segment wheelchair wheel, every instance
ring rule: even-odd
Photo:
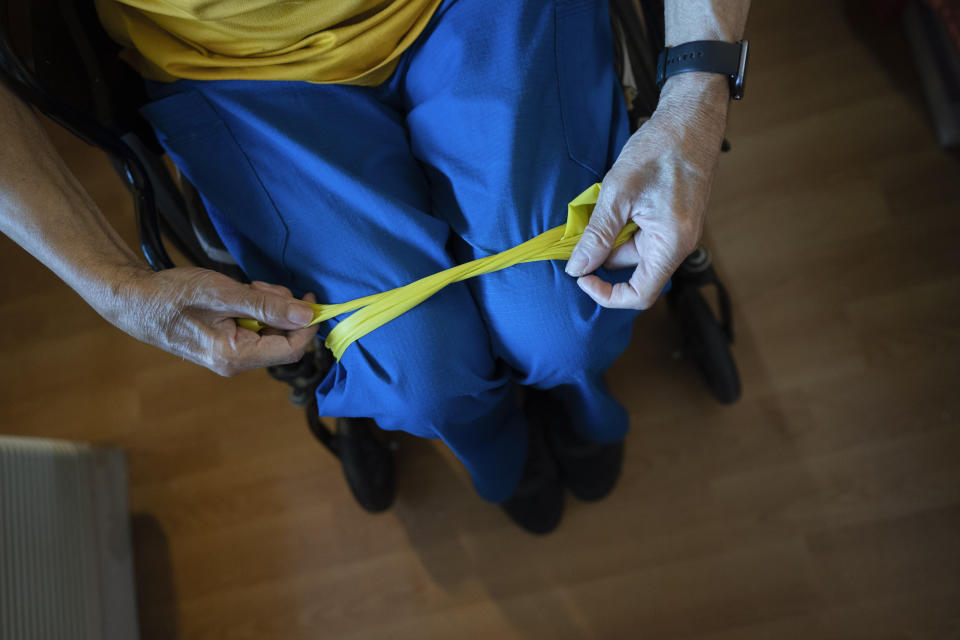
[[[675,275],[672,288],[667,295],[669,306],[679,325],[682,354],[692,360],[697,366],[714,396],[723,404],[734,403],[741,395],[741,385],[738,371],[730,349],[733,335],[729,296],[717,277],[711,265],[709,253],[701,247],[687,259]],[[701,291],[702,286],[713,284],[717,288],[721,318],[715,316]]]
[[[339,459],[348,486],[358,504],[371,514],[381,512],[392,506],[396,493],[396,468],[393,451],[390,443],[385,442],[375,422],[369,418],[337,418],[336,431],[332,433],[320,420],[315,399],[305,410],[309,428],[313,435]]]
[[[681,289],[674,297],[674,304],[682,335],[683,353],[697,365],[711,391],[721,403],[728,404],[735,402],[740,396],[741,390],[739,375],[728,344],[727,337],[700,291],[695,287]]]
[[[396,493],[396,468],[393,451],[389,443],[384,442],[378,435],[379,429],[374,420],[367,418],[337,418],[336,423],[337,431],[335,436],[343,471],[348,485],[358,503],[368,512],[375,513],[388,509],[393,503]]]
[[[360,506],[372,513],[383,511],[392,505],[396,492],[396,472],[392,443],[386,442],[382,432],[373,420],[368,418],[337,418],[335,431],[330,430],[320,419],[315,393],[317,387],[334,364],[333,355],[316,338],[311,348],[299,362],[267,368],[268,374],[273,378],[290,386],[290,400],[295,406],[304,407],[308,426],[313,436],[340,461],[347,484]]]

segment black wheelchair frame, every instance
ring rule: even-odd
[[[0,78],[17,96],[88,143],[106,152],[133,196],[141,252],[154,271],[175,266],[164,246],[164,237],[192,264],[218,271],[241,281],[249,280],[224,247],[206,215],[197,191],[184,178],[171,175],[153,131],[137,111],[148,100],[142,79],[118,57],[119,48],[101,28],[92,0],[0,0]],[[680,351],[696,363],[717,399],[727,404],[740,396],[739,376],[728,345],[733,341],[731,305],[725,288],[718,280],[707,251],[701,246],[683,264],[675,275],[667,300],[679,327]],[[363,507],[373,512],[387,508],[396,493],[392,449],[376,432],[375,424],[339,419],[334,433],[320,422],[313,392],[332,364],[332,355],[319,343],[298,364],[268,368],[273,377],[291,385],[291,401],[306,408],[308,424],[313,435],[342,461],[349,486]],[[612,0],[610,4],[616,63],[633,130],[642,125],[656,107],[655,60],[664,43],[663,0]],[[714,314],[700,290],[708,284],[716,287],[719,319]],[[377,483],[381,499],[369,499],[369,483]]]

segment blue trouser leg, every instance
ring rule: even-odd
[[[613,53],[606,3],[589,1],[530,2],[460,0],[446,6],[415,45],[401,72],[413,154],[424,164],[438,215],[446,219],[461,240],[456,255],[462,261],[504,250],[565,221],[567,203],[589,185],[601,180],[628,137],[627,117],[613,67]],[[621,440],[629,427],[626,412],[607,392],[602,374],[627,346],[636,312],[600,308],[564,273],[562,261],[528,263],[468,281],[490,336],[495,355],[510,365],[520,384],[559,389],[581,434],[599,441]],[[629,270],[606,275],[626,280]]]
[[[281,82],[180,82],[166,90],[171,93],[143,109],[175,162],[198,188],[226,245],[251,278],[286,284],[298,292],[313,291],[322,301],[344,301],[401,285],[455,264],[445,249],[450,233],[448,224],[430,214],[431,198],[423,172],[410,153],[402,119],[377,90]],[[526,447],[526,430],[506,369],[493,358],[488,337],[468,288],[458,283],[352,345],[317,390],[320,413],[332,416],[371,416],[386,429],[401,429],[424,437],[441,437],[467,466],[482,497],[496,501],[507,498],[520,476]],[[322,326],[325,334],[334,322]]]

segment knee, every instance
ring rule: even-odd
[[[455,425],[475,422],[491,411],[508,380],[498,374],[487,344],[479,339],[454,341],[435,337],[429,346],[424,344],[417,351],[417,356],[400,365],[400,373],[383,393],[390,405],[390,415],[384,419],[395,424],[396,428],[414,433],[428,433],[432,436],[441,435]],[[478,358],[477,351],[482,351],[485,358]]]
[[[490,348],[489,337],[465,289],[462,294],[427,301],[366,336],[348,349],[341,362],[345,366],[348,388],[344,393],[366,408],[364,415],[372,415],[385,428],[409,431],[418,435],[436,436],[444,425],[481,414],[492,395],[505,386],[507,380],[498,371]]]
[[[498,322],[496,339],[512,365],[526,376],[526,383],[553,386],[605,371],[628,346],[636,311],[603,309],[586,296],[571,279],[547,296],[515,302],[507,317],[509,322]],[[548,290],[541,287],[531,287],[535,291]],[[522,318],[522,324],[511,320],[515,318]]]
[[[602,355],[605,345],[600,335],[588,325],[583,325],[563,316],[550,314],[530,323],[534,331],[521,331],[518,339],[513,339],[509,349],[511,364],[528,378],[527,382],[532,384],[547,383],[551,386],[571,380],[586,372],[592,372],[602,366]]]

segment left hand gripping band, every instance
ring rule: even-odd
[[[554,259],[567,260],[581,237],[593,211],[600,189],[600,184],[594,184],[569,203],[566,223],[545,232],[528,241],[502,252],[447,269],[394,289],[337,304],[309,304],[314,310],[314,318],[307,327],[348,312],[357,311],[333,328],[325,342],[338,361],[350,344],[409,310],[452,283],[499,270],[521,263]],[[619,234],[614,246],[620,246],[632,237],[639,227],[630,221]],[[239,319],[236,324],[246,329],[258,331],[265,327],[261,322],[250,319]]]

